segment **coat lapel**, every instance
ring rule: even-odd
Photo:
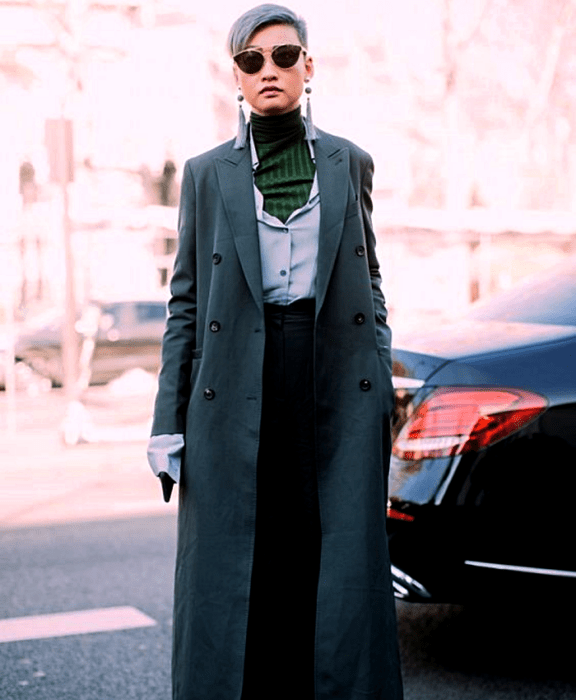
[[[345,215],[348,202],[349,174],[349,152],[347,148],[332,147],[327,138],[321,134],[315,142],[315,153],[321,204],[319,244],[316,286],[316,315],[322,306],[325,296],[343,231]]]
[[[227,156],[216,160],[218,179],[225,209],[233,234],[237,252],[246,280],[257,305],[262,309],[263,305],[262,280],[261,265],[253,185],[252,167],[249,147],[237,150],[231,149]]]

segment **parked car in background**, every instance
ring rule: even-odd
[[[24,390],[31,394],[39,393],[46,390],[50,385],[47,379],[39,376],[28,366],[21,362],[14,362],[12,342],[12,338],[16,327],[12,328],[5,324],[0,326],[0,391],[10,388],[11,382],[16,390]]]
[[[130,369],[139,368],[155,373],[159,370],[161,341],[166,319],[166,301],[159,299],[138,299],[115,301],[92,301],[80,312],[77,327],[80,339],[88,333],[86,319],[96,319],[95,348],[92,356],[90,384],[105,384]],[[63,380],[61,345],[63,314],[61,310],[52,309],[47,312],[25,323],[16,341],[16,358],[32,367],[38,373],[51,379],[58,386]]]
[[[460,322],[399,340],[393,351],[393,372],[397,398],[389,495],[388,524],[395,593],[401,599],[423,602],[462,602],[492,595],[515,595],[535,589],[576,593],[576,520],[574,506],[576,495],[576,257],[501,294],[474,309]]]

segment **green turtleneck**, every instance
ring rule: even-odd
[[[252,132],[259,160],[259,166],[255,174],[256,185],[264,197],[264,211],[285,222],[293,211],[303,206],[308,200],[315,173],[315,166],[311,158],[309,148],[304,138],[305,132],[301,116],[300,106],[295,110],[285,115],[263,116],[252,113],[250,119]]]

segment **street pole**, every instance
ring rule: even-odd
[[[77,375],[78,345],[75,327],[76,316],[75,270],[72,240],[72,228],[69,210],[69,183],[72,178],[72,172],[71,123],[62,116],[57,122],[58,126],[58,155],[62,210],[62,226],[65,275],[64,294],[64,322],[62,326],[62,358],[64,391],[68,404],[77,399]]]

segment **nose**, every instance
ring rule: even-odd
[[[264,64],[261,70],[261,77],[267,78],[272,77],[277,77],[277,67],[273,61],[270,53],[266,53],[264,56]]]

